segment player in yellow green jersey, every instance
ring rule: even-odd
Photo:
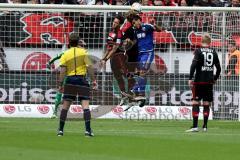
[[[85,136],[93,137],[93,133],[90,125],[91,117],[91,112],[89,108],[90,92],[90,87],[96,90],[96,81],[94,73],[93,65],[91,61],[87,50],[78,46],[79,41],[79,37],[77,33],[72,33],[69,38],[69,49],[64,52],[60,59],[60,74],[58,83],[59,87],[59,90],[63,90],[63,104],[60,115],[59,126],[57,136],[63,136],[65,122],[67,118],[67,114],[70,107],[74,100],[75,102],[77,95],[81,101],[81,105],[83,109],[83,113],[85,124]],[[92,85],[91,87],[86,77],[88,72],[91,79]]]
[[[62,101],[62,95],[61,91],[58,91],[56,94],[54,107],[53,116],[52,114],[51,118],[57,118],[57,112],[60,105]],[[60,59],[64,53],[65,52],[60,52],[62,53],[58,54],[47,63],[47,69],[50,70],[51,70],[51,65],[55,63],[54,62]],[[83,47],[87,44],[82,40],[80,40],[78,45],[80,46],[78,47]],[[66,80],[66,77],[63,82],[63,86]]]

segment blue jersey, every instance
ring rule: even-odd
[[[137,40],[138,46],[138,51],[141,52],[147,52],[152,51],[154,50],[153,35],[154,29],[153,25],[149,24],[142,24],[140,28],[139,29],[135,29],[135,36]]]

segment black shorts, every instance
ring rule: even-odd
[[[81,76],[77,75],[75,76],[68,76],[66,79],[64,86],[64,92],[63,99],[66,100],[73,101],[77,98],[75,97],[78,96],[80,100],[89,100],[90,98],[90,86],[88,82],[85,77],[86,76]]]
[[[213,100],[213,84],[193,84],[192,92],[193,98],[193,100],[199,101],[203,100],[204,101],[212,102]]]

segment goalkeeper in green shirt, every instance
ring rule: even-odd
[[[62,95],[61,91],[57,90],[59,91],[56,93],[54,109],[53,116],[52,114],[51,118],[57,118],[57,113],[59,106],[61,103],[62,99]],[[60,52],[62,53],[58,54],[47,63],[47,69],[51,70],[51,65],[54,64],[55,61],[60,59],[64,52]],[[65,78],[64,82],[66,80]]]

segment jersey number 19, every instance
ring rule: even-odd
[[[204,58],[204,66],[212,66],[213,64],[213,53],[209,52],[203,52]]]

